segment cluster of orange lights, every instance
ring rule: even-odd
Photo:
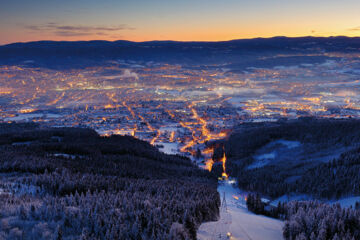
[[[216,133],[212,133],[208,128],[208,124],[206,120],[202,117],[200,117],[198,113],[194,107],[193,108],[194,103],[192,103],[188,106],[190,109],[192,114],[192,118],[196,120],[196,122],[190,122],[188,123],[184,122],[180,122],[181,127],[189,129],[192,133],[192,137],[179,151],[186,152],[195,153],[195,150],[191,149],[197,144],[202,144],[207,141],[220,139],[226,137],[227,134],[224,132]],[[228,179],[228,175],[226,172],[226,158],[225,153],[221,159],[223,170],[222,176],[224,179]],[[214,160],[210,157],[205,160],[205,168],[211,172]],[[214,149],[212,148],[207,148],[201,152],[208,156],[212,156]],[[196,127],[200,124],[200,128]],[[200,132],[200,134],[196,133]]]
[[[340,105],[345,109],[360,110],[358,98],[354,95],[336,95],[336,91],[327,90],[323,93],[319,92],[314,93],[311,89],[317,87],[317,82],[293,81],[281,82],[282,77],[293,76],[293,70],[260,69],[241,75],[207,70],[195,71],[185,70],[181,66],[164,64],[158,67],[146,67],[137,73],[144,79],[151,79],[152,81],[139,81],[135,87],[128,86],[128,80],[124,78],[124,84],[117,81],[118,74],[100,77],[103,70],[119,70],[118,67],[89,68],[80,72],[76,70],[60,72],[55,72],[42,69],[33,71],[29,68],[12,67],[4,66],[0,68],[0,77],[2,85],[0,89],[0,96],[10,94],[17,106],[27,104],[18,110],[7,112],[3,110],[0,114],[3,118],[16,117],[18,113],[26,114],[41,110],[42,105],[59,108],[65,108],[76,104],[87,112],[99,109],[107,111],[125,106],[126,116],[120,116],[128,121],[122,126],[117,122],[116,130],[110,130],[118,134],[129,134],[133,136],[143,136],[153,145],[165,138],[171,143],[181,142],[180,151],[196,155],[198,146],[201,150],[201,154],[205,157],[205,168],[211,171],[214,163],[218,161],[222,163],[222,178],[227,179],[226,163],[227,159],[225,154],[219,159],[212,159],[214,148],[205,143],[227,137],[227,132],[213,132],[212,127],[220,129],[212,119],[210,114],[200,112],[198,105],[216,103],[219,107],[224,102],[231,99],[240,104],[241,110],[237,114],[232,111],[224,115],[223,119],[224,126],[232,121],[226,121],[228,116],[237,117],[233,120],[262,116],[268,117],[274,116],[292,117],[298,115],[297,111],[318,113],[323,117],[337,117],[341,115],[326,113],[326,102],[338,102],[337,98],[342,96],[345,102]],[[145,108],[141,100],[157,100],[158,96],[160,100],[156,107],[158,112],[165,108],[178,110],[164,110],[175,122],[189,134],[184,135],[172,130],[168,133],[159,128],[161,116],[150,118],[149,108]],[[260,91],[269,84],[262,85],[262,81],[254,81],[263,78],[271,79],[275,82],[271,88],[283,93],[293,93],[287,98],[263,98],[269,91]],[[210,95],[196,95],[198,101],[189,102],[187,95],[175,95],[166,92],[175,90],[187,92],[194,89],[190,88],[201,85]],[[255,94],[259,93],[260,97],[236,99],[237,93],[236,89],[241,89],[249,88],[254,90]],[[325,53],[325,55],[335,57],[351,57],[356,60],[360,55],[334,53]],[[112,124],[110,117],[97,117],[100,121],[102,120]],[[44,94],[49,99],[46,103],[40,102]],[[77,122],[73,121],[74,125],[82,120],[74,113]],[[14,86],[6,83],[13,82],[13,77],[18,85]],[[186,117],[181,119],[178,112],[185,113]],[[43,86],[41,81],[50,82],[47,86]],[[336,99],[332,100],[327,94],[334,95]],[[183,109],[183,102],[188,102],[188,106]],[[151,93],[156,87],[156,97]],[[162,101],[167,101],[170,105],[163,105]],[[296,69],[296,78],[301,69]],[[172,105],[169,99],[177,103]],[[176,80],[169,82],[169,77]],[[338,84],[332,80],[330,84]],[[23,71],[21,76],[17,71]],[[359,80],[353,82],[359,84]],[[204,144],[208,147],[203,149]],[[349,97],[355,96],[353,100]],[[40,121],[39,118],[33,121]],[[15,78],[19,74],[20,78]],[[148,87],[152,91],[147,91]]]
[[[227,161],[226,157],[225,150],[222,158],[223,159],[221,159],[223,171],[222,173],[222,177],[227,180],[229,176],[228,175],[226,172],[226,159]]]
[[[247,196],[245,195],[232,195],[232,197],[236,200],[240,200],[241,199],[245,201],[246,203],[247,199]]]
[[[22,113],[31,113],[35,111],[36,111],[36,109],[32,109],[28,108],[26,109],[21,109],[17,112]]]
[[[150,142],[151,145],[154,145],[156,141],[159,137],[161,133],[158,129],[157,132],[155,136]]]

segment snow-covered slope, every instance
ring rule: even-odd
[[[356,202],[360,202],[360,196],[352,196],[354,197],[349,197],[340,199],[334,202],[330,201],[330,203],[338,203],[342,206],[340,207],[346,208],[353,207],[354,209]]]
[[[219,185],[218,190],[221,196],[222,204],[219,221],[205,223],[200,226],[197,234],[199,240],[225,239],[242,240],[276,240],[283,239],[282,232],[283,222],[278,220],[259,215],[255,215],[247,210],[245,199],[246,194],[241,192],[238,188],[234,188],[229,182],[224,182]],[[223,198],[225,192],[226,207],[225,209]]]
[[[308,195],[302,194],[287,194],[289,195],[284,195],[270,202],[271,206],[277,206],[279,202],[301,201],[307,201],[316,200],[316,199]],[[335,204],[339,203],[342,208],[356,207],[355,206],[356,202],[360,202],[360,196],[349,196],[351,197],[347,197],[336,200],[319,200],[319,201],[327,203],[331,205],[331,204]]]

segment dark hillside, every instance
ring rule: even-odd
[[[308,194],[318,198],[339,198],[343,196],[360,194],[359,162],[360,156],[360,121],[352,119],[324,119],[304,118],[299,120],[279,121],[275,123],[249,123],[238,126],[225,144],[226,154],[228,158],[226,167],[230,175],[238,177],[240,188],[261,193],[273,198],[290,193]],[[289,149],[281,145],[280,141],[295,143],[296,147]]]
[[[191,65],[226,64],[231,63],[236,65],[230,67],[273,66],[274,60],[279,61],[275,65],[290,64],[297,64],[296,59],[287,58],[279,59],[274,58],[267,61],[263,61],[259,60],[259,56],[264,57],[264,56],[273,57],[278,54],[317,54],[321,55],[325,52],[333,52],[356,53],[360,52],[360,38],[338,37],[300,37],[296,38],[278,37],[268,38],[242,39],[229,41],[215,42],[190,42],[160,41],[140,42],[118,41],[111,42],[107,41],[81,41],[75,42],[57,41],[45,41],[22,43],[17,43],[0,46],[0,65],[29,65],[35,67],[43,67],[59,69],[66,68],[81,68],[89,66],[102,66],[110,61],[124,60],[129,61],[140,61],[144,62],[151,61],[170,64],[187,64]],[[328,59],[323,56],[307,56],[305,62],[310,63],[316,61]]]
[[[220,201],[216,188],[216,179],[208,172],[198,169],[188,158],[160,153],[157,149],[148,143],[130,137],[120,136],[101,137],[92,130],[71,128],[46,128],[36,125],[5,124],[0,126],[0,150],[2,154],[0,161],[0,230],[0,236],[6,239],[145,239],[196,239],[196,229],[201,222],[217,219]]]

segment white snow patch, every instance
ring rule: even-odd
[[[254,163],[247,167],[249,168],[246,169],[252,169],[259,168],[265,166],[271,162],[271,160],[274,160],[276,155],[277,154],[273,151],[274,152],[259,155],[254,157],[255,161]]]
[[[54,114],[48,113],[49,114],[38,113],[34,113],[32,114],[19,114],[19,115],[14,117],[10,117],[4,118],[4,121],[27,121],[31,119],[38,118],[59,118],[62,116],[58,114]]]
[[[349,208],[351,205],[354,209],[356,201],[357,202],[360,202],[360,196],[355,196],[351,197],[343,198],[329,203],[338,203],[342,206],[340,207]]]
[[[279,140],[275,141],[275,143],[279,143],[285,146],[290,149],[293,148],[298,147],[302,144],[298,141],[294,141],[284,140]]]
[[[292,141],[280,139],[280,140],[273,141],[269,143],[260,149],[257,154],[256,153],[253,157],[255,161],[250,165],[246,169],[251,169],[263,167],[267,165],[275,160],[279,154],[282,154],[284,148],[285,149],[293,149],[301,146],[301,143],[298,141]]]
[[[272,201],[271,201],[270,205],[275,206],[277,206],[279,202],[283,202],[298,201],[308,201],[313,200],[315,199],[310,196],[305,194],[286,194],[288,195],[284,195]]]
[[[163,146],[164,147],[160,147],[159,150],[160,151],[167,154],[175,154],[179,153],[178,149],[179,149],[178,143],[165,143],[162,142],[158,144]]]
[[[278,206],[276,205],[280,202],[301,201],[306,201],[317,200],[309,195],[303,194],[287,194],[289,195],[284,195],[272,201],[271,202],[270,204],[274,206]],[[334,204],[339,203],[341,207],[346,208],[348,208],[352,206],[354,209],[356,201],[357,202],[360,202],[360,196],[350,196],[352,197],[341,198],[343,199],[323,201],[319,200],[319,201],[324,202],[330,204]]]

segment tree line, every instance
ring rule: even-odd
[[[196,230],[203,221],[215,221],[219,215],[220,199],[217,190],[216,176],[206,171],[198,169],[189,159],[181,156],[163,154],[148,143],[126,136],[101,137],[89,129],[65,128],[48,128],[40,126],[1,125],[0,130],[0,150],[2,154],[0,161],[0,239],[196,239]]]

